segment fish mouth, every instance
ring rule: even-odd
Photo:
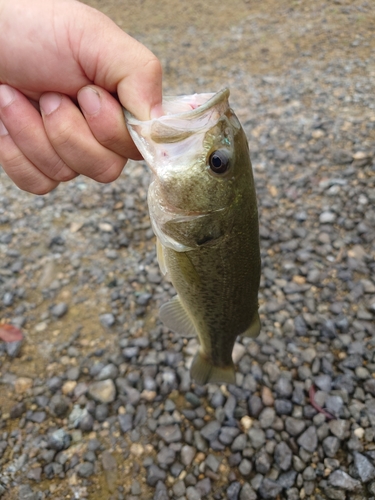
[[[182,119],[191,120],[198,118],[203,115],[212,108],[216,107],[223,103],[227,103],[229,98],[230,92],[228,88],[225,88],[216,93],[211,93],[195,94],[186,96],[172,97],[166,96],[163,100],[163,110],[165,111],[165,115],[160,118],[162,119],[169,116],[177,116]]]
[[[163,166],[171,166],[171,161],[182,160],[181,166],[189,164],[198,151],[202,151],[202,144],[205,133],[219,122],[220,118],[229,110],[229,89],[226,88],[216,93],[208,93],[174,97],[164,96],[163,105],[164,115],[158,118],[144,121],[136,119],[132,114],[125,110],[125,118],[130,135],[147,163],[156,175]]]
[[[187,120],[193,120],[194,118],[198,118],[212,108],[222,103],[228,102],[230,92],[228,88],[225,88],[216,93],[209,93],[195,94],[184,96],[164,96],[162,106],[165,114],[158,118],[144,121],[139,120],[128,111],[124,110],[126,120],[129,125],[145,124],[158,121],[163,122],[176,117]]]

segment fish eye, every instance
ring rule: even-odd
[[[223,150],[217,150],[213,152],[212,152],[209,157],[209,164],[210,168],[214,173],[221,174],[225,173],[229,168],[230,164],[230,159],[228,154],[227,151]]]

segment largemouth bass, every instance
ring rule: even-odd
[[[170,279],[178,295],[161,307],[160,318],[166,326],[177,333],[188,334],[196,333],[200,341],[200,348],[192,363],[190,376],[198,383],[236,383],[232,354],[235,339],[240,334],[253,337],[259,333],[258,292],[260,277],[260,257],[257,201],[247,139],[238,119],[229,106],[229,90],[225,89],[215,94],[200,94],[178,97],[166,97],[163,101],[164,116],[148,121],[140,121],[126,112],[128,129],[136,145],[155,175],[148,192],[148,202],[152,226],[157,238],[157,255],[161,271]]]

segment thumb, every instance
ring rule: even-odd
[[[103,14],[88,6],[82,5],[87,11],[89,22],[88,29],[83,28],[78,55],[80,64],[87,76],[96,84],[113,93],[117,92],[121,104],[140,120],[148,120],[152,116],[161,115],[162,89],[162,71],[160,62],[154,54],[143,45],[120,29],[116,24]]]

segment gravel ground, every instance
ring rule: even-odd
[[[149,173],[143,163],[129,163],[121,179],[105,187],[80,177],[42,198],[18,191],[0,170],[0,320],[21,326],[26,338],[20,342],[0,345],[0,496],[2,500],[81,499],[137,500],[260,499],[362,500],[375,498],[375,68],[374,10],[371,2],[309,2],[265,1],[261,6],[237,1],[229,5],[167,1],[154,13],[149,0],[126,9],[115,2],[93,3],[158,54],[165,68],[165,92],[170,94],[215,90],[229,84],[232,94],[232,104],[243,124],[250,142],[259,203],[263,269],[260,293],[261,335],[254,341],[240,337],[234,351],[237,368],[236,386],[198,386],[190,381],[189,366],[198,344],[196,338],[183,338],[168,331],[158,322],[157,309],[175,292],[159,273],[146,202]]]

